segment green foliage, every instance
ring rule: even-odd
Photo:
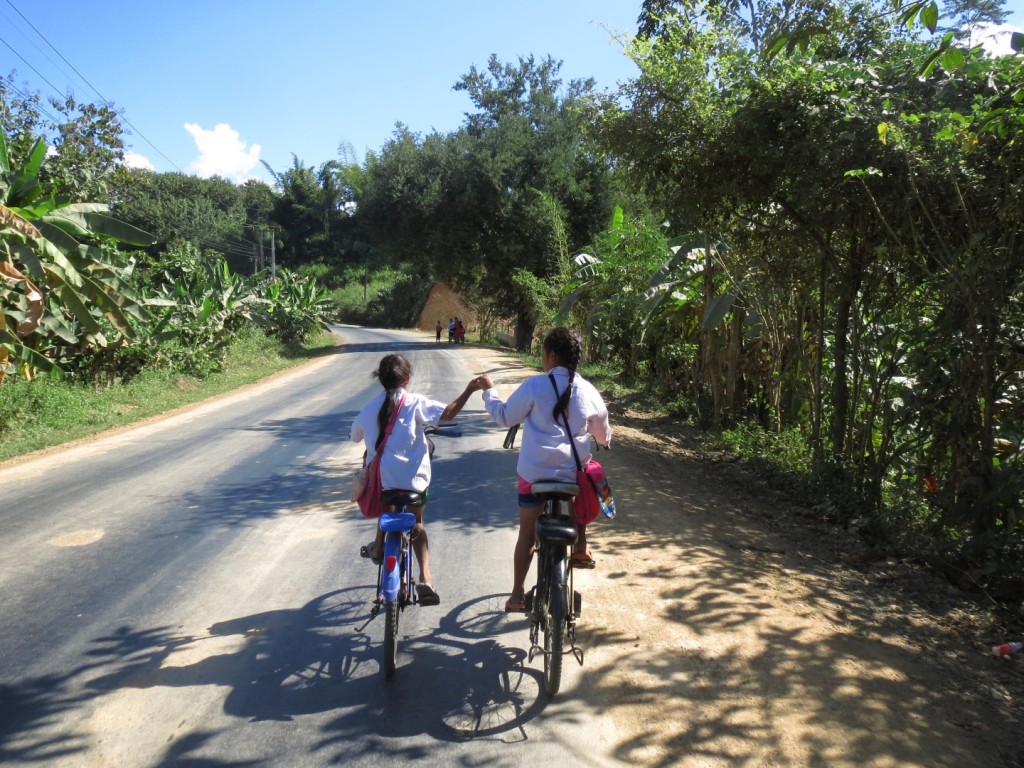
[[[944,550],[971,561],[992,560],[1021,545],[1022,476],[1018,462],[1024,365],[1020,296],[1024,287],[1024,207],[1021,91],[1024,71],[1020,57],[989,58],[945,38],[935,49],[909,42],[901,30],[839,22],[854,8],[837,3],[816,20],[796,16],[774,28],[768,4],[750,6],[766,16],[760,32],[739,22],[726,4],[651,3],[649,35],[631,46],[642,74],[617,99],[605,99],[595,134],[669,217],[671,231],[710,233],[682,249],[653,275],[635,367],[660,380],[664,392],[683,392],[679,404],[714,424],[760,424],[764,432],[725,433],[737,450],[798,465],[774,436],[799,433],[802,465],[794,473],[827,486],[840,520],[869,519],[874,530],[899,538],[926,531],[956,544]],[[601,284],[607,259],[599,240],[570,285],[575,310],[615,313],[585,295]],[[903,4],[901,23],[938,25],[934,3]],[[749,42],[767,54],[789,49],[790,57],[751,59]],[[936,491],[923,496],[923,475]]]
[[[302,265],[323,261],[340,263],[361,237],[358,226],[353,226],[352,215],[356,209],[356,201],[362,186],[362,169],[352,161],[330,160],[316,168],[306,165],[294,154],[292,167],[278,173],[266,165],[280,190],[274,205],[273,220],[281,226],[281,242],[280,263],[296,268]]]
[[[287,270],[280,270],[277,281],[266,281],[262,286],[262,295],[269,304],[268,312],[269,326],[273,335],[285,344],[296,345],[304,343],[329,319],[333,307],[328,292],[319,287],[314,277],[304,277]]]
[[[579,138],[586,121],[585,108],[594,83],[574,81],[563,91],[558,72],[561,66],[548,57],[537,62],[532,56],[507,65],[492,56],[484,72],[473,67],[455,86],[469,95],[477,109],[456,134],[419,137],[401,126],[379,153],[369,155],[358,212],[379,242],[400,260],[428,267],[431,276],[472,297],[484,297],[494,312],[516,319],[518,344],[528,348],[543,300],[533,295],[533,288],[559,274],[563,260],[599,230],[611,205],[609,161],[589,151]]]
[[[184,239],[201,248],[216,249],[234,272],[251,273],[256,257],[256,236],[246,225],[264,220],[271,204],[269,186],[253,181],[240,188],[226,179],[215,177],[206,179],[180,173],[158,173],[136,169],[126,173],[115,197],[115,212],[122,219],[153,233],[155,239],[165,248],[175,240]]]
[[[165,254],[149,260],[141,277],[155,321],[145,328],[145,343],[152,346],[152,364],[200,376],[208,375],[220,368],[226,348],[239,332],[251,325],[258,325],[288,345],[304,343],[329,316],[332,307],[328,294],[310,277],[303,277],[284,269],[279,270],[275,281],[265,274],[248,277],[231,272],[226,262],[215,252],[203,252],[190,243],[179,240]]]
[[[12,166],[20,166],[27,162],[37,140],[41,138],[48,147],[46,162],[40,169],[38,180],[43,196],[55,195],[67,200],[104,201],[119,176],[124,147],[119,116],[110,104],[96,105],[78,102],[73,96],[47,98],[45,107],[39,93],[26,94],[14,86],[14,74],[0,80],[0,126],[6,135],[7,148]]]
[[[380,290],[367,307],[367,323],[377,326],[405,328],[415,326],[433,283],[420,275],[402,272],[397,274],[394,280]]]
[[[776,433],[766,431],[758,425],[746,424],[722,431],[717,435],[721,443],[739,458],[750,461],[770,461],[775,472],[795,476],[810,476],[814,470],[812,455],[805,436],[800,430],[792,429]]]
[[[0,133],[0,266],[0,380],[17,368],[27,378],[39,371],[59,372],[61,364],[76,351],[121,345],[134,336],[133,324],[146,316],[128,281],[135,262],[117,250],[115,242],[144,246],[153,242],[147,234],[110,216],[105,204],[68,202],[46,193],[41,174],[46,165],[46,144],[38,139],[19,168],[9,160],[5,137]]]

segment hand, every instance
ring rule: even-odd
[[[484,374],[475,379],[479,389],[484,390],[494,388],[494,383],[488,375]]]

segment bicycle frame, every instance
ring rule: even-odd
[[[380,520],[380,527],[385,532],[382,560],[378,582],[378,597],[386,603],[402,599],[401,588],[403,584],[407,587],[402,605],[408,604],[410,594],[415,602],[415,592],[412,588],[410,576],[411,568],[410,559],[410,535],[416,523],[415,514],[405,511],[404,506],[401,511],[382,513]]]
[[[580,492],[577,485],[562,483],[535,483],[530,490],[544,499],[544,508],[536,523],[536,544],[538,560],[537,582],[527,595],[527,610],[531,618],[529,662],[539,653],[545,656],[545,686],[549,695],[554,696],[560,685],[563,637],[568,637],[572,654],[579,664],[583,665],[583,650],[576,645],[576,622],[581,610],[581,596],[574,589],[574,575],[569,563],[569,553],[578,536],[578,529],[572,516],[571,499]],[[544,635],[544,647],[538,644],[542,630]]]

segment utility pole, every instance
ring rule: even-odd
[[[270,246],[271,272],[271,277],[272,281],[276,281],[276,270],[275,247],[276,236],[275,235],[275,227],[270,227],[270,233],[271,237]]]

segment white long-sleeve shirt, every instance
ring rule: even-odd
[[[504,403],[495,388],[485,390],[482,394],[485,407],[491,418],[504,427],[522,424],[522,442],[517,465],[518,474],[530,483],[551,480],[572,483],[576,481],[576,465],[562,418],[555,419],[552,413],[557,401],[557,396],[547,373],[528,378]],[[593,385],[577,373],[573,380],[572,391],[568,407],[568,420],[581,464],[585,465],[591,457],[590,442],[591,435],[601,444],[608,446],[612,435],[606,407],[600,394]],[[559,365],[551,370],[560,393],[568,386],[569,370]]]
[[[380,469],[382,488],[409,490],[420,492],[428,488],[431,478],[431,464],[424,430],[426,426],[437,426],[447,405],[400,388],[398,396],[405,395],[405,400],[400,410],[390,435],[382,450]],[[366,463],[371,462],[376,454],[374,447],[379,433],[377,418],[387,392],[383,391],[366,403],[353,422],[349,439],[354,442],[363,441],[367,450]]]

